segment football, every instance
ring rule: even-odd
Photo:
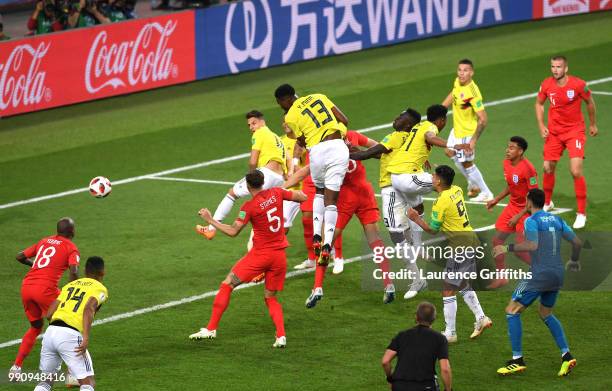
[[[112,188],[111,183],[107,177],[99,176],[92,179],[89,184],[89,190],[91,195],[97,198],[103,198],[107,196],[111,193]]]

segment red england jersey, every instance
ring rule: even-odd
[[[253,227],[254,234],[253,243],[253,250],[272,249],[283,249],[288,247],[288,243],[283,225],[283,200],[292,200],[292,192],[279,188],[272,188],[267,190],[263,190],[250,200],[244,203],[239,213],[237,220],[245,225],[250,221]]]
[[[585,125],[581,109],[581,101],[590,99],[591,92],[582,79],[568,75],[567,83],[562,87],[558,86],[555,79],[551,76],[542,82],[538,95],[538,101],[550,100],[550,104],[548,112],[548,128],[551,133],[556,135],[562,133],[574,131],[584,132]]]
[[[526,197],[529,190],[538,187],[537,177],[537,173],[533,165],[525,157],[515,166],[513,166],[510,160],[504,160],[504,177],[510,191],[510,204],[521,208],[526,205]]]
[[[362,186],[368,183],[367,180],[365,168],[361,161],[349,160],[348,169],[344,177],[343,186],[357,187]],[[348,130],[345,141],[350,149],[351,146],[359,146],[366,147],[368,142],[368,137],[356,131]]]
[[[80,259],[80,254],[75,244],[67,238],[59,235],[42,238],[40,241],[23,251],[24,255],[28,258],[35,258],[32,267],[23,280],[23,285],[39,285],[53,287],[57,287],[59,281],[64,271],[71,265],[79,265]]]

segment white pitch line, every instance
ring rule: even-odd
[[[594,90],[591,91],[593,94],[602,95],[612,96],[612,92],[602,91],[592,91]]]
[[[206,298],[215,296],[219,290],[213,290],[197,295],[191,296],[157,305],[152,306],[128,312],[93,321],[93,326],[114,322],[120,320],[131,318],[141,315],[201,300]],[[314,269],[307,269],[291,271],[286,274],[286,279],[292,278],[304,274],[314,272]],[[373,254],[372,253],[350,258],[345,260],[345,264],[349,264],[358,261],[370,258]],[[21,339],[14,339],[0,344],[0,349],[17,345],[21,343]],[[258,283],[252,283],[242,284],[233,290],[249,288],[263,283],[263,281]],[[473,231],[480,232],[494,229],[496,225],[490,225],[477,228]],[[437,237],[424,241],[423,244],[429,244],[441,241],[445,239],[444,237]],[[573,210],[565,208],[556,208],[550,213],[557,214],[564,213]],[[40,334],[37,339],[43,338],[44,334]]]
[[[227,157],[203,162],[149,174],[137,176],[115,181],[112,181],[113,186],[129,183],[160,176],[167,175],[199,168],[223,163],[248,157],[249,153],[236,155]],[[89,191],[89,188],[78,188],[62,192],[23,200],[0,205],[0,209],[6,209],[14,207],[43,201]],[[531,93],[494,101],[488,102],[485,106],[489,107],[523,100],[535,97],[537,93]],[[391,123],[372,126],[357,131],[364,133],[392,127]],[[589,85],[595,85],[612,81],[612,76],[586,82]]]
[[[236,183],[234,182],[222,181],[212,180],[196,179],[188,178],[166,177],[157,177],[153,176],[145,179],[158,180],[173,181],[184,182],[199,183],[210,184],[229,185],[233,185]]]

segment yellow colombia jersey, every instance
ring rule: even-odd
[[[265,166],[268,162],[273,161],[279,162],[283,168],[283,172],[287,172],[285,149],[280,137],[270,130],[267,126],[263,126],[255,131],[252,136],[252,150],[258,150],[260,152],[257,164],[257,168]]]
[[[436,125],[426,120],[418,124],[410,130],[403,144],[389,162],[387,166],[387,171],[393,174],[410,174],[423,172],[423,165],[429,157],[431,149],[430,145],[426,143],[426,139],[425,135],[430,132],[436,135],[438,134],[438,129]]]
[[[289,138],[286,134],[280,138],[284,146],[287,159],[292,160],[294,151],[297,140]],[[300,158],[300,162],[299,167],[296,167],[295,171],[300,168],[304,165],[304,160],[306,151],[305,150]],[[287,190],[300,190],[302,187],[301,182],[296,185]]]
[[[324,94],[312,94],[297,99],[293,104],[285,116],[285,123],[293,130],[297,137],[304,135],[307,147],[311,147],[318,144],[327,136],[339,130],[343,138],[345,137],[347,130],[346,126],[337,120],[333,114],[332,109],[335,105]]]
[[[405,131],[394,131],[386,136],[381,142],[380,144],[391,151],[386,154],[382,153],[380,160],[380,169],[379,184],[380,188],[391,186],[391,173],[389,173],[387,169],[389,163],[401,148],[410,133]]]
[[[456,78],[453,87],[452,92],[453,102],[452,106],[453,114],[453,125],[455,137],[460,138],[471,136],[473,135],[477,127],[478,118],[476,112],[484,111],[483,99],[478,87],[473,80],[468,84],[464,86],[460,85],[458,78]]]
[[[462,188],[453,184],[449,189],[442,191],[434,202],[432,207],[431,226],[434,229],[446,232],[457,232],[472,231],[465,205]]]
[[[61,320],[68,325],[73,327],[83,333],[83,316],[86,304],[92,296],[98,303],[98,309],[108,298],[108,290],[104,285],[95,279],[87,278],[81,278],[67,284],[63,287],[59,296],[57,299],[60,303],[53,315],[50,324],[57,320]]]

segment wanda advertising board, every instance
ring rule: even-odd
[[[126,22],[39,36],[0,44],[0,117],[7,116],[134,92],[192,81],[195,77],[194,12],[182,12],[154,18],[140,19]]]

